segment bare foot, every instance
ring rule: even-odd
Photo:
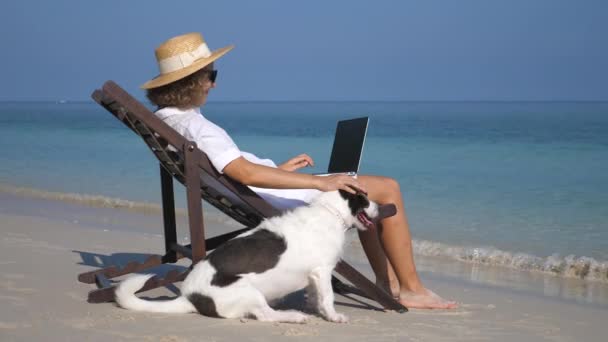
[[[453,309],[458,307],[457,303],[453,301],[449,301],[442,298],[433,292],[427,289],[424,289],[418,292],[401,292],[399,296],[399,302],[405,306],[409,308],[432,309]]]

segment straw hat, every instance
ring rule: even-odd
[[[160,72],[158,76],[142,85],[141,89],[149,89],[162,86],[183,78],[196,72],[213,62],[235,47],[231,45],[212,51],[208,47],[200,33],[188,33],[170,39],[161,44],[155,51],[156,57]]]

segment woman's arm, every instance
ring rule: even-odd
[[[292,172],[304,167],[310,166],[314,166],[314,162],[311,157],[306,154],[301,154],[293,158],[278,166],[278,168],[282,169],[286,171],[290,171]]]
[[[298,173],[286,171],[279,168],[274,168],[253,163],[240,156],[228,164],[222,171],[228,176],[246,185],[264,188],[287,189],[317,189],[323,191],[328,191],[341,189],[353,193],[359,191],[366,192],[362,185],[353,177],[345,175],[334,175],[323,177],[319,177],[308,174]]]

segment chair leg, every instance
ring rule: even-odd
[[[332,276],[332,287],[335,293],[340,294],[346,295],[347,294],[354,294],[361,297],[369,299],[373,299],[370,296],[356,287],[353,286],[345,283],[341,281],[341,280],[334,276]]]
[[[163,262],[161,256],[157,255],[151,255],[142,263],[134,261],[129,262],[125,266],[121,268],[116,266],[110,266],[105,268],[87,272],[82,273],[78,275],[78,280],[81,282],[91,284],[96,283],[96,279],[97,275],[102,275],[106,278],[110,279],[134,272],[139,272],[146,269],[156,266],[161,265]]]
[[[192,262],[194,264],[203,259],[206,253],[203,215],[202,208],[200,171],[198,164],[196,146],[189,143],[184,146],[185,182],[187,197],[188,216],[190,232],[190,239],[192,246]]]
[[[341,275],[354,285],[361,292],[363,292],[364,296],[376,301],[377,302],[387,309],[396,311],[400,313],[408,312],[408,309],[397,301],[389,294],[385,291],[377,286],[345,261],[341,260],[336,266],[335,271]],[[347,287],[345,291],[349,291]]]
[[[175,263],[179,258],[176,252],[171,247],[177,243],[176,220],[174,198],[173,177],[161,164],[160,167],[161,189],[162,197],[163,221],[165,244],[165,256],[163,256],[163,263]]]

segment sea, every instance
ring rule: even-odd
[[[302,153],[310,154],[316,165],[300,171],[309,173],[326,172],[337,120],[368,116],[370,121],[359,173],[388,176],[398,180],[402,190],[417,255],[442,258],[451,262],[478,265],[495,270],[505,269],[547,275],[556,279],[576,279],[586,286],[601,287],[606,295],[608,283],[608,102],[210,102],[203,109],[204,115],[227,131],[242,150],[280,162]],[[0,103],[0,190],[28,189],[29,195],[44,194],[59,201],[68,198],[102,206],[130,203],[158,205],[160,201],[159,166],[143,142],[110,114],[93,102],[4,102]],[[177,206],[185,206],[184,196],[178,194]]]

